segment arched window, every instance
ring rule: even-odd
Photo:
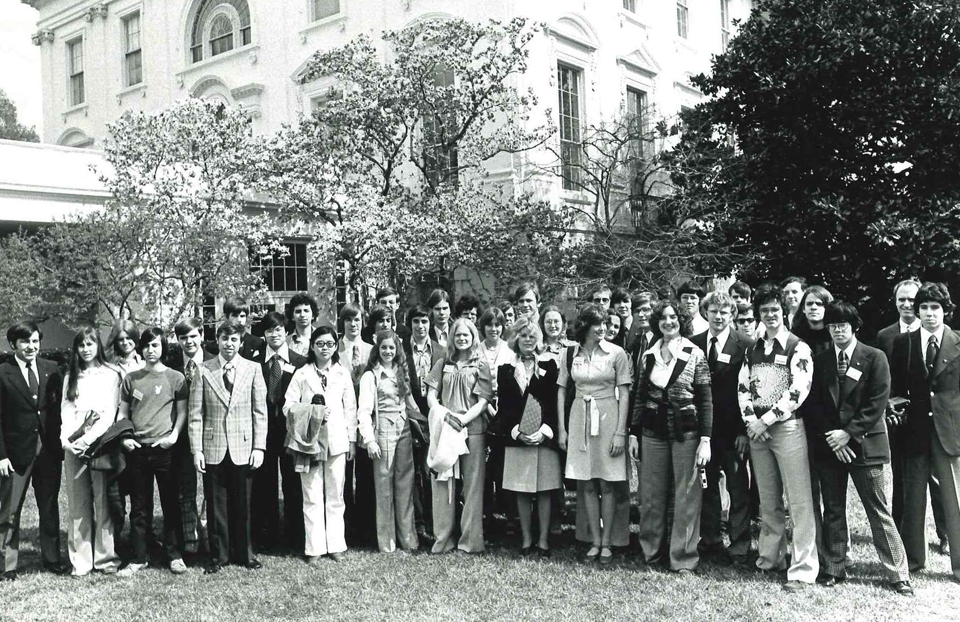
[[[250,12],[247,0],[200,0],[193,18],[190,45],[192,62],[197,62],[248,44],[252,42]]]

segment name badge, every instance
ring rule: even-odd
[[[585,360],[579,357],[575,357],[572,362],[572,366],[575,367],[580,367],[584,365],[585,364]]]
[[[132,397],[137,400],[143,400],[143,393],[136,389],[133,389],[132,393]]]
[[[445,364],[443,369],[443,373],[456,373],[457,369],[456,365],[449,364]]]
[[[294,366],[290,364],[283,364],[282,367],[282,371],[284,372],[294,374],[295,370]]]
[[[778,365],[787,365],[787,356],[785,355],[775,355],[775,364]]]
[[[720,363],[730,364],[731,358],[730,354],[722,353],[718,353],[717,356],[717,361]]]
[[[689,355],[687,351],[681,350],[676,354],[676,358],[681,361],[685,362],[689,360]]]
[[[859,381],[862,375],[861,371],[852,367],[848,367],[847,371],[846,376],[855,381]]]

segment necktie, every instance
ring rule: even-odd
[[[326,371],[321,371],[319,375],[320,375],[321,386],[324,392],[326,391],[328,382]]]
[[[234,368],[232,364],[228,364],[230,365],[225,366],[223,373],[223,382],[226,389],[228,393],[232,394],[233,386],[233,376]]]
[[[938,351],[937,337],[932,335],[928,341],[925,358],[925,364],[927,368],[928,374],[931,374],[934,368]]]
[[[268,382],[268,398],[270,402],[275,404],[279,402],[280,398],[280,393],[282,374],[282,367],[279,355],[274,355],[272,360]]]
[[[842,379],[846,376],[848,365],[847,357],[844,351],[840,351],[838,355],[837,366],[838,373],[838,377]]]
[[[351,361],[351,365],[352,369],[356,370],[360,365],[360,353],[358,345],[354,345],[352,350]]]
[[[38,399],[39,387],[38,378],[32,361],[26,363],[26,366],[28,374],[28,380],[29,388],[34,400],[37,401]]]
[[[708,366],[711,371],[714,371],[718,358],[718,341],[717,337],[713,336],[710,341],[711,344],[709,349],[708,362]]]
[[[644,332],[641,336],[638,351],[637,349],[635,364],[635,369],[639,369],[640,363],[642,361],[643,355],[647,349],[648,343],[647,334]]]
[[[188,384],[192,384],[195,379],[197,370],[197,366],[196,361],[191,359],[187,365],[187,378]]]

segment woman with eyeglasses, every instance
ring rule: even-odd
[[[344,486],[346,462],[352,460],[355,454],[358,423],[356,398],[350,372],[339,363],[338,335],[331,326],[321,326],[314,330],[310,338],[311,347],[306,364],[295,372],[286,393],[283,411],[289,422],[294,407],[299,404],[324,405],[323,425],[326,435],[326,457],[305,467],[297,465],[301,476],[305,533],[305,554],[307,562],[312,564],[324,554],[339,562],[347,548],[344,533]]]

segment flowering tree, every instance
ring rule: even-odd
[[[478,24],[458,19],[418,23],[401,31],[384,32],[383,39],[391,52],[386,63],[369,38],[362,36],[340,48],[315,54],[301,78],[306,82],[322,77],[335,81],[328,99],[314,114],[266,141],[260,166],[260,187],[279,200],[282,214],[301,234],[310,236],[317,265],[331,273],[336,265],[345,265],[348,285],[353,289],[390,282],[400,287],[405,278],[426,271],[461,265],[489,271],[501,280],[512,281],[554,252],[563,236],[564,216],[549,205],[498,187],[487,178],[492,164],[511,169],[511,155],[537,146],[549,135],[549,128],[531,124],[530,111],[537,102],[531,93],[521,93],[510,84],[527,69],[528,45],[538,30],[523,19]]]
[[[99,309],[112,319],[124,317],[169,328],[181,318],[195,313],[205,297],[214,293],[253,293],[263,286],[258,275],[249,271],[248,252],[267,252],[276,225],[259,210],[249,210],[248,170],[250,153],[256,145],[245,114],[203,100],[190,99],[156,115],[128,114],[109,126],[110,136],[104,151],[110,170],[97,171],[112,197],[101,211],[70,218],[43,232],[41,251],[56,277],[55,299],[68,323]]]

